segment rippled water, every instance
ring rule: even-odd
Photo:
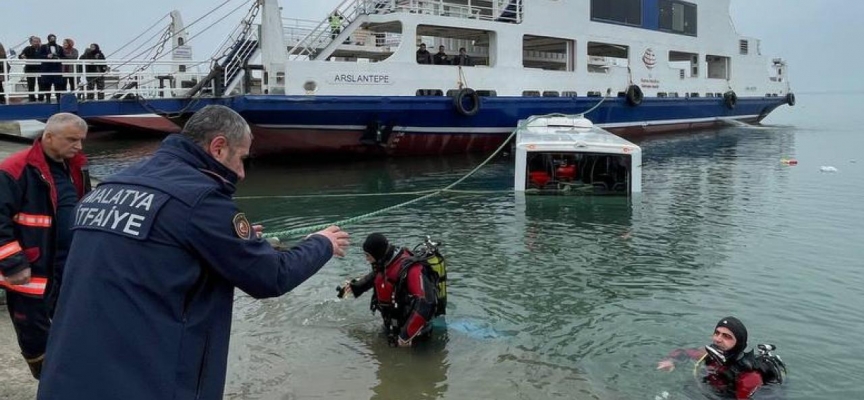
[[[462,189],[497,191],[480,194],[449,194],[379,215],[348,226],[355,244],[346,258],[335,260],[300,288],[282,298],[259,301],[237,294],[226,399],[470,399],[649,399],[668,391],[670,399],[707,398],[697,387],[688,365],[669,373],[655,371],[656,362],[674,348],[706,345],[717,319],[731,313],[745,321],[752,343],[774,342],[789,368],[788,384],[777,394],[786,399],[863,399],[861,338],[864,327],[861,228],[864,224],[864,141],[860,132],[864,117],[858,109],[864,95],[801,95],[798,107],[780,109],[759,129],[733,127],[709,132],[653,138],[641,141],[644,151],[643,195],[635,199],[554,197],[524,199],[502,191],[512,187],[512,158],[499,158],[463,184]],[[379,333],[379,319],[368,312],[368,299],[336,300],[334,288],[340,281],[367,271],[359,243],[372,231],[380,231],[402,244],[413,245],[426,233],[443,240],[449,263],[449,307],[445,325],[439,322],[435,340],[413,350],[389,348]],[[441,188],[463,175],[484,159],[481,155],[456,157],[308,165],[253,164],[238,196],[286,196],[356,193],[405,192]],[[333,221],[371,212],[413,198],[407,194],[383,197],[239,199],[251,218],[276,231]],[[95,174],[106,174],[155,149],[155,140],[96,141],[90,145]],[[797,167],[782,165],[782,158],[798,159]],[[822,166],[836,166],[838,173],[819,172]]]

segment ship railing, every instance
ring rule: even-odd
[[[300,59],[305,58],[314,59],[319,51],[327,47],[335,40],[345,40],[339,37],[359,16],[366,14],[364,7],[365,0],[343,0],[332,12],[328,13],[326,18],[315,26],[307,35],[297,42],[290,50],[288,54],[288,59]],[[332,24],[333,21],[339,21],[338,27]],[[334,17],[338,19],[330,19]]]
[[[364,12],[372,14],[410,13],[492,21],[510,23],[521,23],[524,18],[524,0],[495,0],[491,1],[463,0],[361,0]]]
[[[308,35],[313,32],[319,26],[320,21],[300,19],[282,18],[282,21],[284,37],[287,43],[292,46],[298,43]]]
[[[206,65],[210,61],[154,61],[149,59],[137,60],[18,60],[8,59],[6,71],[1,74],[5,95],[2,104],[22,103],[32,96],[36,98],[45,97],[49,102],[67,93],[73,94],[80,100],[171,98],[185,96],[188,90],[208,75],[206,71],[188,69],[190,65]],[[61,64],[61,72],[24,72],[24,66],[40,66],[52,63]],[[28,79],[33,80],[34,91],[28,90]],[[208,87],[204,92],[214,93],[214,87]],[[51,77],[55,77],[53,86],[47,81]]]

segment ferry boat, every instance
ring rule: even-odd
[[[173,117],[180,126],[192,111],[206,104],[227,104],[250,122],[254,134],[253,155],[429,155],[466,152],[487,152],[499,147],[521,120],[536,114],[583,114],[599,127],[624,136],[695,129],[730,123],[758,123],[778,107],[796,103],[790,88],[785,60],[763,56],[759,39],[740,35],[730,21],[730,0],[398,0],[345,0],[319,21],[285,19],[278,0],[255,0],[240,24],[207,61],[174,60],[158,66],[153,59],[99,62],[112,68],[96,77],[117,82],[115,87],[106,86],[103,118],[127,109],[119,101],[136,101],[149,112]],[[20,98],[28,95],[20,83],[27,74],[6,72],[6,88]],[[14,106],[26,116],[46,111],[36,105]],[[182,27],[171,33],[172,50],[189,44],[180,43]],[[8,60],[16,70],[39,60]],[[76,110],[78,105],[71,93],[61,109]],[[151,105],[163,99],[168,108]],[[94,78],[85,71],[80,79]],[[206,62],[211,68],[195,70]],[[84,60],[67,64],[84,66]]]
[[[246,78],[228,88],[244,96],[237,109],[251,124],[255,137],[255,154],[370,154],[413,155],[492,150],[506,138],[521,118],[552,113],[579,114],[601,104],[586,116],[599,127],[627,136],[710,127],[729,120],[758,123],[777,107],[796,103],[789,86],[787,62],[763,56],[759,39],[740,35],[730,21],[730,0],[569,0],[547,1],[504,0],[346,0],[316,25],[283,18],[277,0],[262,0],[260,36],[241,38],[233,45],[234,53],[248,55],[235,64],[244,63]],[[260,43],[262,65],[257,68],[247,65],[253,54],[243,47]],[[434,55],[442,47],[448,61],[439,63]],[[457,62],[460,48],[471,62]],[[417,49],[424,44],[432,60]]]
[[[520,122],[516,132],[514,190],[527,194],[571,194],[628,195],[641,192],[642,153],[640,147],[596,126],[581,115],[557,115],[532,117]]]

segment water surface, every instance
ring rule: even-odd
[[[344,227],[353,234],[354,245],[346,258],[333,261],[303,286],[283,297],[259,302],[237,292],[226,399],[549,399],[652,399],[666,391],[671,399],[704,398],[686,364],[669,373],[655,371],[656,362],[674,348],[705,345],[719,317],[736,314],[749,327],[751,343],[773,342],[789,367],[789,380],[779,395],[787,399],[848,399],[864,397],[860,338],[864,328],[861,228],[864,224],[864,141],[860,131],[864,116],[858,109],[864,95],[798,95],[799,106],[779,109],[760,129],[732,127],[712,131],[659,137],[640,141],[644,151],[643,194],[635,199],[555,197],[521,199],[506,190],[512,187],[512,157],[499,157],[462,185],[461,189],[491,191],[483,194],[449,194],[371,217]],[[485,159],[485,155],[309,164],[252,163],[237,200],[253,221],[264,223],[272,232],[365,215],[414,197],[410,195],[306,198],[273,196],[398,193],[441,188],[465,174]],[[381,231],[402,245],[415,245],[425,233],[444,241],[449,263],[450,296],[446,327],[440,322],[435,340],[413,350],[389,348],[379,333],[379,319],[368,311],[368,299],[336,300],[334,286],[367,270],[359,244],[372,231]],[[90,142],[94,174],[108,174],[151,152],[158,142],[139,139]],[[821,166],[834,166],[838,173],[819,172]],[[789,158],[799,161],[793,168],[780,162]]]

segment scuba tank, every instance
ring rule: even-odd
[[[439,242],[433,242],[430,236],[426,236],[424,242],[415,246],[412,252],[413,256],[410,262],[419,262],[424,264],[424,269],[431,272],[430,278],[436,285],[437,306],[434,316],[446,315],[447,293],[447,277],[445,257],[437,249],[443,245]]]

